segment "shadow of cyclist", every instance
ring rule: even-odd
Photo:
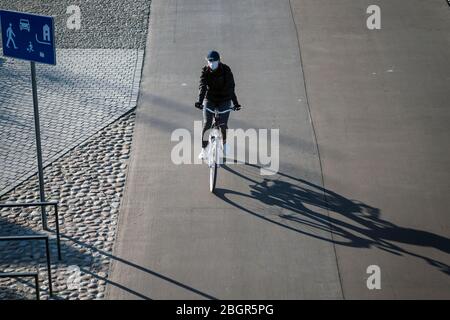
[[[348,199],[332,191],[305,180],[280,173],[274,176],[257,178],[256,174],[244,174],[233,169],[227,165],[223,165],[224,169],[244,179],[249,182],[249,193],[245,193],[222,189],[217,189],[216,194],[219,198],[245,212],[295,232],[339,245],[363,248],[375,247],[396,255],[410,255],[423,259],[431,265],[437,267],[443,272],[450,275],[450,267],[446,264],[404,249],[398,244],[404,244],[435,248],[447,254],[450,254],[450,239],[440,235],[425,231],[399,226],[382,218],[379,209],[355,200]],[[278,215],[269,214],[240,205],[237,201],[232,201],[237,196],[252,199],[265,204],[271,208],[280,208]],[[253,170],[260,170],[256,165],[246,164],[245,168]],[[319,231],[329,231],[332,237],[323,236]]]

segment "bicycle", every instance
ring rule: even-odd
[[[234,107],[223,111],[218,111],[218,109],[212,110],[205,107],[207,111],[214,114],[214,118],[213,123],[210,130],[208,141],[209,141],[208,145],[207,156],[206,160],[210,171],[210,176],[209,180],[210,192],[214,192],[216,184],[217,176],[217,169],[221,162],[220,160],[223,158],[223,139],[219,122],[219,115],[222,114],[233,111]]]

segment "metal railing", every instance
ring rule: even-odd
[[[39,278],[37,272],[12,272],[10,273],[0,273],[0,278],[17,278],[30,277],[34,278],[35,282],[35,287],[36,299],[39,300],[40,300]]]
[[[55,213],[56,231],[57,242],[58,254],[58,260],[61,260],[61,255],[60,234],[59,224],[58,207],[58,202],[54,201],[50,201],[48,202],[40,202],[20,203],[16,203],[0,204],[0,208],[4,208],[25,207],[38,207],[53,206],[54,208]],[[43,227],[44,230],[49,231],[46,221],[42,221]]]
[[[25,236],[0,236],[0,241],[12,241],[43,240],[45,241],[46,249],[46,257],[47,267],[49,286],[49,292],[50,296],[53,296],[52,284],[51,267],[51,259],[50,254],[49,239],[48,235],[27,235]]]

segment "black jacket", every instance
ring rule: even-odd
[[[234,105],[238,105],[237,98],[235,92],[235,84],[233,75],[230,67],[220,62],[217,69],[213,71],[207,66],[203,67],[200,79],[199,90],[199,97],[198,101],[202,104],[205,97],[209,101],[215,103],[226,102],[224,101],[232,100]]]

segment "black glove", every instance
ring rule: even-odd
[[[195,102],[195,108],[197,108],[201,110],[203,109],[203,106],[201,102]]]
[[[234,105],[233,110],[238,111],[243,107],[239,104],[236,105]]]

